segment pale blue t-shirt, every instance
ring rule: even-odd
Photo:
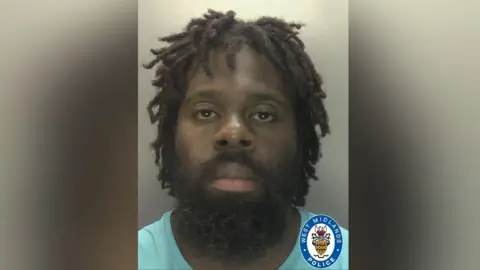
[[[160,220],[145,227],[138,232],[138,270],[148,269],[163,270],[185,270],[192,269],[182,255],[173,236],[170,220],[171,214],[171,210],[163,215]],[[300,236],[293,250],[284,262],[278,269],[285,270],[297,270],[318,269],[305,261],[300,250]],[[322,269],[335,270],[348,270],[348,231],[341,227],[343,242],[341,254],[335,262],[328,267]],[[298,208],[301,216],[301,222],[302,228],[309,218],[316,216],[302,208]]]

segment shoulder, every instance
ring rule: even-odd
[[[165,236],[168,236],[171,231],[170,223],[170,219],[171,211],[164,213],[160,220],[154,222],[144,227],[138,231],[138,239],[139,245],[141,244],[147,246],[155,243],[159,241],[164,240]]]
[[[151,224],[144,227],[138,231],[138,245],[139,249],[146,250],[150,249],[155,246],[155,240],[158,236],[159,231],[158,229],[161,225],[161,220]]]
[[[158,266],[163,260],[162,258],[165,251],[168,246],[168,239],[169,235],[166,231],[168,230],[167,225],[167,218],[165,214],[161,219],[151,224],[146,226],[138,231],[138,265],[139,269],[147,269],[158,268]]]

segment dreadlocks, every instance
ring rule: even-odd
[[[301,149],[303,166],[300,187],[293,199],[293,206],[304,206],[309,187],[308,179],[317,180],[314,166],[321,156],[319,136],[324,137],[329,133],[328,117],[322,100],[327,97],[322,88],[322,79],[316,71],[310,58],[306,53],[304,44],[298,36],[298,31],[303,25],[295,23],[288,23],[284,20],[272,17],[262,17],[254,21],[246,21],[235,18],[235,12],[231,11],[224,13],[209,9],[202,17],[192,19],[187,25],[182,32],[159,38],[160,41],[170,43],[167,47],[151,50],[155,58],[144,66],[147,70],[156,67],[155,78],[152,83],[159,90],[148,106],[149,113],[152,124],[157,123],[158,131],[157,138],[152,144],[155,151],[155,163],[162,166],[158,178],[162,183],[162,188],[170,189],[169,194],[173,195],[172,187],[169,175],[170,171],[169,156],[173,154],[174,129],[178,115],[179,106],[186,91],[187,81],[186,74],[195,59],[208,76],[212,76],[209,64],[209,51],[215,48],[222,47],[226,53],[226,62],[231,69],[235,69],[235,55],[243,45],[247,45],[265,56],[278,70],[287,86],[292,92],[294,108],[295,108],[299,149]],[[320,131],[318,136],[315,128],[318,124]]]

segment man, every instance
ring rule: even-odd
[[[158,122],[158,136],[153,145],[156,152],[156,163],[162,166],[159,177],[163,185],[177,201],[176,207],[156,222],[139,231],[139,269],[315,269],[302,256],[299,238],[302,226],[314,215],[303,208],[309,187],[308,179],[316,179],[314,167],[320,156],[320,138],[329,132],[328,118],[323,103],[322,81],[296,32],[300,25],[269,17],[247,22],[235,18],[235,12],[223,13],[209,10],[203,17],[192,19],[183,32],[165,37],[160,40],[171,44],[166,48],[150,50],[157,57],[146,68],[157,67],[153,85],[161,90],[148,105],[152,122]],[[327,269],[348,269],[348,232],[342,228],[343,246],[341,256]]]

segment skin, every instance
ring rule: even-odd
[[[188,89],[184,100],[181,105],[176,130],[176,148],[181,147],[187,151],[186,156],[181,156],[189,166],[199,166],[209,160],[222,151],[246,151],[254,160],[263,164],[279,164],[282,158],[288,157],[292,159],[296,149],[296,131],[294,109],[290,101],[288,90],[283,85],[281,78],[275,68],[265,57],[245,45],[236,55],[236,67],[233,71],[226,65],[225,56],[222,50],[213,51],[210,55],[210,66],[213,74],[212,78],[205,75],[199,67],[194,65],[190,71]],[[243,265],[241,269],[272,269],[281,265],[294,247],[299,230],[300,220],[298,212],[292,208],[286,216],[287,226],[283,239],[280,244],[267,252],[267,257],[250,265]],[[207,259],[195,257],[195,251],[188,247],[188,243],[182,240],[180,236],[176,235],[176,239],[184,257],[194,269],[223,269],[227,268],[216,262],[212,262]],[[256,196],[253,191],[250,196]],[[227,267],[232,270],[232,266]]]
[[[293,155],[296,149],[295,138],[296,138],[294,113],[281,80],[272,64],[260,54],[245,46],[237,54],[236,70],[232,71],[226,66],[224,53],[220,51],[211,53],[210,63],[214,78],[209,78],[197,66],[193,69],[186,96],[180,108],[176,137],[177,144],[183,144],[189,151],[189,162],[195,166],[209,160],[219,151],[237,150],[248,151],[254,159],[264,163],[276,162],[281,155]]]

